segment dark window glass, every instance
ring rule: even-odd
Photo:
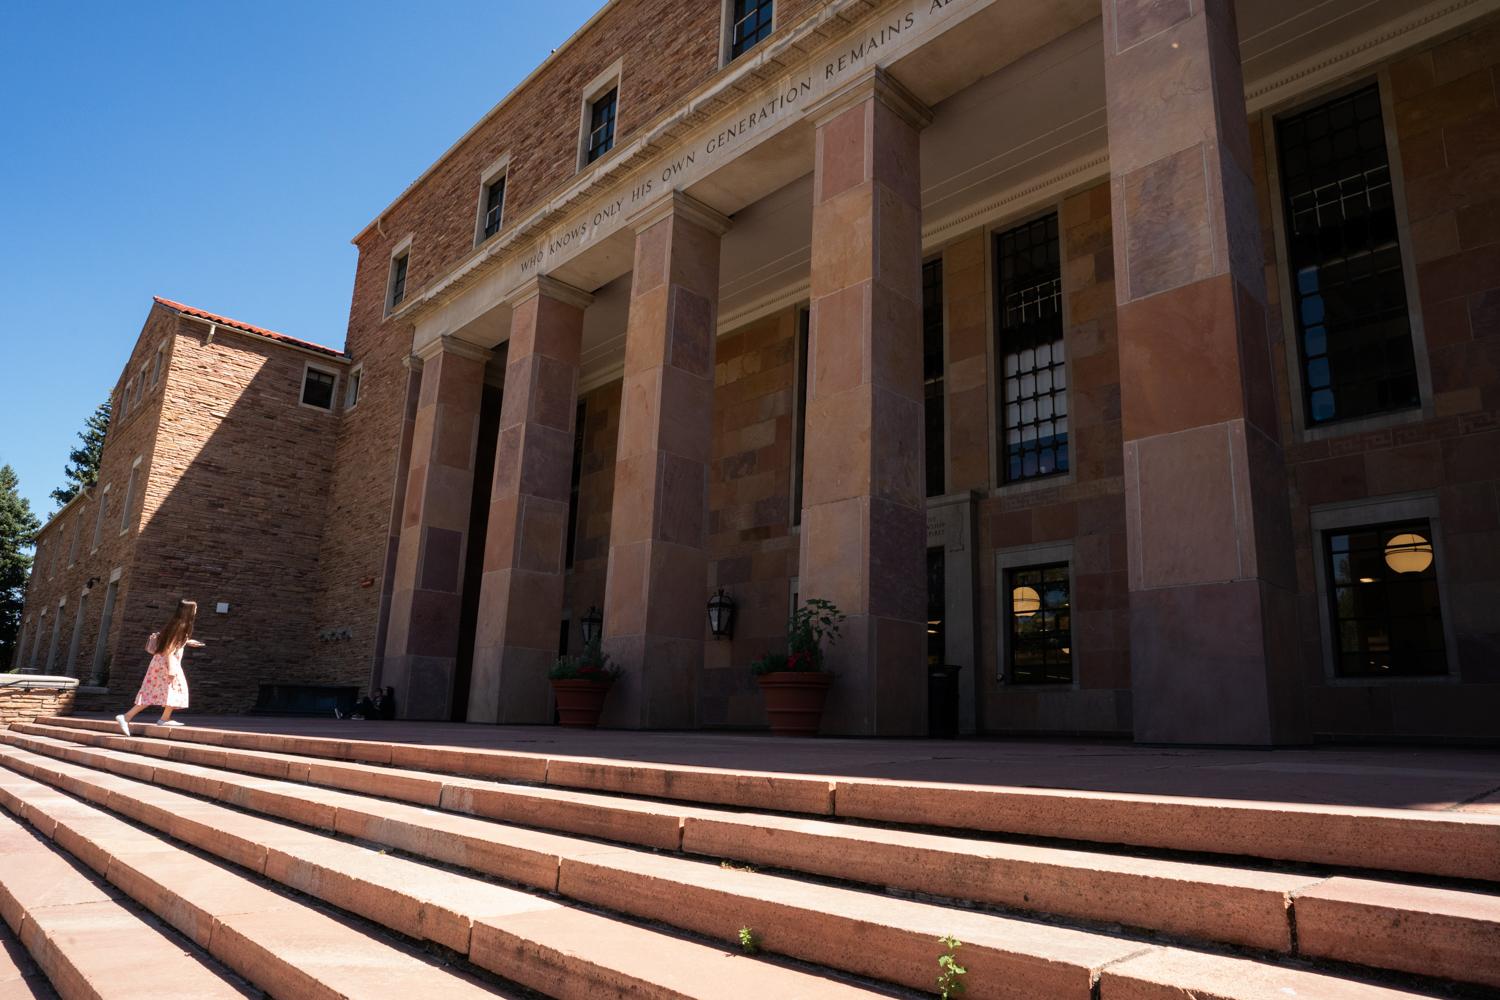
[[[1356,528],[1325,533],[1331,622],[1337,675],[1346,677],[1429,676],[1448,672],[1431,529],[1426,519]]]
[[[773,20],[773,0],[733,0],[733,23],[731,29],[731,59],[737,58],[752,48],[771,33]]]
[[[997,236],[999,354],[1002,374],[1002,398],[1000,402],[1000,465],[1004,481],[1011,482],[1066,472],[1069,466],[1067,378],[1062,313],[1057,216],[1053,214],[1010,230]]]
[[[1013,569],[1006,573],[1009,623],[1008,682],[1015,684],[1066,684],[1072,681],[1070,582],[1066,563]]]
[[[799,327],[797,347],[796,398],[796,423],[794,435],[794,462],[792,482],[792,525],[800,525],[802,513],[803,479],[806,426],[808,354],[810,345],[810,312],[806,309],[799,311]]]
[[[331,410],[335,381],[335,376],[318,370],[310,368],[306,370],[302,398],[303,404]]]
[[[403,254],[396,258],[392,265],[391,294],[391,305],[394,306],[400,303],[404,298],[409,258],[409,254]]]
[[[506,178],[502,176],[490,184],[486,189],[485,214],[484,218],[483,237],[488,239],[500,231],[503,207]]]
[[[610,150],[614,144],[617,97],[617,87],[591,104],[590,129],[586,151],[586,163],[592,163]]]
[[[1277,126],[1287,242],[1307,420],[1314,425],[1420,405],[1386,144],[1378,88],[1373,86],[1279,121]]]
[[[946,662],[945,643],[946,594],[945,577],[945,548],[938,546],[927,549],[927,595],[928,609],[927,632],[927,661],[930,666],[941,665]]]
[[[571,472],[565,565],[570,569],[574,564],[579,505],[586,408],[585,402],[579,400],[575,414],[575,432]]]
[[[925,434],[926,496],[939,496],[945,492],[944,431],[944,379],[945,375],[943,307],[943,275],[941,258],[923,265],[923,343],[925,398]]]

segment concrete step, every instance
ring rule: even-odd
[[[222,964],[274,997],[321,998],[387,998],[392,996],[521,997],[460,973],[407,947],[375,937],[354,925],[275,892],[257,882],[18,773],[0,769],[0,807],[22,818]],[[64,968],[48,966],[52,954],[67,962],[91,961],[100,942],[105,966],[100,979],[130,985],[128,996],[189,998],[235,995],[205,979],[200,983],[165,975],[151,952],[130,947],[117,915],[111,920],[75,905],[65,907],[67,923],[34,942],[23,925],[21,937],[63,996],[101,994],[73,991]],[[29,860],[3,876],[8,892],[36,877]],[[109,905],[118,914],[119,902],[110,899]]]
[[[412,938],[434,942],[469,958],[478,967],[551,996],[757,999],[766,997],[851,999],[877,996],[867,989],[697,943],[474,878],[208,803],[181,793],[69,764],[26,757],[4,749],[0,762],[34,779],[57,785],[243,868]],[[92,848],[107,851],[111,844],[93,839]]]
[[[142,915],[115,892],[74,865],[57,847],[6,813],[0,811],[0,916],[30,954],[25,966],[14,960],[12,947],[6,948],[8,970],[0,971],[0,996],[32,997],[51,996],[53,987],[64,998],[80,997],[185,1000],[204,998],[240,998],[252,995],[197,950]],[[26,969],[40,969],[48,982],[39,983]]]
[[[56,1000],[57,996],[46,977],[8,927],[0,920],[0,1000]]]
[[[1151,946],[1140,941],[959,910],[658,855],[503,827],[462,816],[442,816],[414,806],[374,801],[346,793],[324,793],[332,824],[357,836],[423,853],[443,844],[454,863],[477,862],[475,866],[510,879],[517,872],[529,883],[557,889],[565,896],[730,942],[748,925],[768,950],[865,976],[917,988],[930,988],[937,955],[934,940],[950,932],[964,941],[963,961],[991,983],[1021,983],[1032,996],[1087,996],[1102,968]],[[114,752],[64,746],[41,738],[6,736],[11,741],[25,740],[100,766],[149,767],[201,785],[207,775],[187,773],[193,766],[145,761]],[[30,766],[61,781],[77,781],[84,770],[44,761]],[[482,845],[487,839],[511,841],[515,833],[523,842],[496,853],[449,846],[463,840]],[[284,792],[262,787],[269,805],[304,791],[290,785]],[[233,795],[233,781],[268,781],[222,776],[221,793]]]
[[[273,758],[259,762],[270,772],[280,767],[275,755],[361,762],[404,770],[392,776],[392,798],[416,771],[545,784],[554,787],[789,813],[826,815],[888,824],[1122,845],[1156,850],[1249,857],[1339,867],[1500,882],[1500,816],[1063,790],[981,786],[776,774],[457,748],[415,747],[397,743],[237,732],[192,726],[179,728],[135,726],[139,734],[178,745],[267,751]],[[94,732],[112,732],[113,722],[61,716],[43,723]]]
[[[1358,896],[1324,894],[1326,877],[959,838],[829,821],[648,804],[682,825],[682,850],[695,854],[1100,924],[1114,924],[1166,933],[1190,942],[1225,943],[1290,954],[1297,926],[1299,955],[1487,984],[1495,974],[1486,938],[1500,934],[1500,898],[1477,891],[1436,890],[1364,880],[1332,879],[1331,885],[1363,886]],[[570,840],[505,833],[506,847],[494,858],[493,828],[444,820],[435,826],[430,813],[391,814],[390,806],[315,789],[304,790],[171,761],[145,761],[127,751],[177,752],[171,743],[35,725],[4,736],[5,740],[40,753],[178,788],[326,829],[338,831],[552,891],[564,858],[578,857],[579,846]],[[578,823],[576,813],[602,797],[574,792],[573,811],[558,822],[532,810],[516,821],[585,831],[618,842],[667,847],[632,824]],[[425,794],[422,799],[473,813],[473,802],[502,802],[509,788],[496,784],[475,796],[467,783]],[[238,751],[191,747],[194,757],[201,748],[222,764],[235,765]],[[367,775],[348,784],[371,788],[383,770],[359,765]],[[519,811],[496,806],[478,811],[505,819]],[[127,753],[78,746],[61,740],[110,745]],[[1340,931],[1355,926],[1369,929],[1353,936]]]
[[[1291,951],[1290,896],[1319,883],[1321,878],[1079,851],[982,841],[763,814],[746,814],[650,804],[658,815],[683,829],[681,848],[689,853],[1099,923],[1125,925],[1190,938],[1284,952]],[[332,815],[308,815],[312,810],[366,810],[371,824],[385,817],[369,802],[330,799],[322,792],[309,804],[293,785],[278,790],[261,780],[169,761],[147,761],[102,749],[84,749],[59,740],[68,738],[129,748],[124,737],[33,727],[5,737],[13,746],[254,808],[323,829],[335,829]],[[657,837],[635,822],[611,824],[610,800],[580,793],[555,793],[574,797],[565,816],[502,806],[511,788],[498,785],[480,789],[446,787],[438,799],[447,808],[528,825],[591,834],[605,839],[644,846],[675,848],[680,837]],[[539,873],[526,872],[518,881],[551,889],[556,872],[548,858]],[[601,801],[602,816],[583,822],[578,816]]]

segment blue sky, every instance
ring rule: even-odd
[[[428,0],[309,0],[240,4],[146,0],[134,3],[10,0],[0,30],[0,84],[8,119],[0,133],[0,464],[12,464],[35,511],[44,520],[56,507],[50,498],[86,416],[107,396],[137,336],[154,293],[314,341],[343,345],[356,255],[350,239],[457,138],[601,6],[604,0]]]

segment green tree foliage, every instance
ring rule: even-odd
[[[12,667],[27,581],[33,558],[26,551],[32,544],[41,525],[31,510],[29,503],[18,491],[18,477],[9,465],[0,466],[0,670]]]
[[[65,468],[66,484],[51,491],[51,497],[61,506],[69,502],[83,489],[93,486],[97,481],[103,447],[111,416],[111,403],[106,399],[87,419],[84,430],[79,433],[81,444],[70,452],[69,463]]]

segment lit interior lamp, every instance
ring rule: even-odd
[[[1393,536],[1385,547],[1384,558],[1388,567],[1399,574],[1418,573],[1425,571],[1433,563],[1433,551],[1431,543],[1421,535],[1410,533],[1404,533]]]
[[[1041,604],[1040,596],[1036,589],[1027,586],[1021,586],[1013,589],[1013,615],[1017,617],[1029,617],[1035,614],[1040,610]]]

